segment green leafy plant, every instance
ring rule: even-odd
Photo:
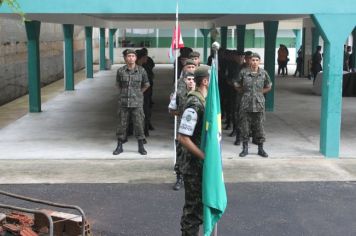
[[[24,12],[22,11],[20,5],[17,0],[0,0],[0,8],[3,4],[3,3],[7,4],[12,11],[20,16],[23,21],[25,21],[26,20]]]

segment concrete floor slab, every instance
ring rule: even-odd
[[[172,89],[172,81],[173,71],[171,65],[158,65],[155,69],[154,102],[152,122],[156,129],[149,134],[147,147],[148,156],[142,156],[137,153],[137,143],[134,137],[130,137],[129,142],[124,145],[124,153],[118,156],[113,156],[112,152],[116,144],[115,132],[116,122],[117,98],[118,94],[115,85],[115,76],[118,65],[114,65],[112,71],[101,71],[95,74],[95,78],[82,81],[76,85],[76,91],[63,92],[43,104],[43,112],[36,114],[28,114],[6,126],[0,130],[0,159],[145,159],[168,158],[173,159],[173,119],[168,115],[167,110],[169,95]],[[300,158],[323,158],[319,151],[320,105],[320,97],[312,94],[312,82],[306,78],[283,77],[276,77],[275,111],[266,114],[266,128],[267,140],[265,147],[271,158],[285,158],[289,159]],[[356,128],[355,124],[356,116],[355,102],[356,98],[343,98],[343,111],[340,156],[350,158],[356,157]],[[234,139],[226,135],[231,131],[224,131],[223,140],[223,158],[237,158],[241,148],[233,145]],[[257,146],[251,144],[248,159],[257,159]]]

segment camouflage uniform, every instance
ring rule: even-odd
[[[143,94],[141,89],[144,87],[148,87],[149,83],[146,71],[143,67],[137,65],[133,70],[130,70],[127,65],[126,65],[118,69],[117,74],[116,80],[118,87],[120,90],[118,105],[118,116],[117,135],[118,139],[122,142],[126,139],[127,130],[129,123],[128,119],[131,118],[134,126],[135,135],[138,140],[141,140],[145,138],[144,131],[144,123],[143,100]]]
[[[255,131],[254,136],[255,139],[258,144],[262,144],[265,140],[264,124],[265,116],[265,98],[262,92],[264,88],[271,87],[272,83],[268,74],[266,71],[260,68],[257,73],[253,73],[248,67],[240,72],[239,79],[237,86],[242,88],[243,92],[241,100],[240,110],[242,141],[247,142],[249,141],[250,127]]]
[[[183,236],[190,235],[198,236],[199,228],[203,221],[202,216],[203,212],[202,207],[202,175],[203,161],[198,158],[184,149],[185,150],[182,157],[181,168],[183,175],[185,186],[185,203],[181,220],[181,230]],[[205,98],[197,91],[189,92],[178,133],[185,135],[190,136],[194,144],[200,147],[203,118],[205,109]]]
[[[184,107],[186,100],[188,92],[186,84],[183,77],[181,77],[177,82],[177,88],[176,99],[178,115],[177,118],[177,130],[178,130],[181,119],[181,117],[184,111]],[[182,156],[184,151],[184,147],[178,142],[176,146],[176,153],[177,151],[176,159],[176,163],[174,167],[176,174],[182,174],[180,168]]]

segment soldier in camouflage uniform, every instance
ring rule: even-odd
[[[236,139],[235,140],[234,145],[240,145],[240,137],[241,133],[240,124],[240,113],[241,93],[238,93],[237,89],[236,88],[238,84],[239,74],[242,69],[243,65],[244,57],[244,52],[240,51],[236,51],[233,56],[234,64],[233,70],[231,71],[232,77],[232,86],[234,89],[235,95],[233,98],[233,103],[232,101],[233,107],[232,111],[234,117],[233,121],[234,133],[236,135]]]
[[[170,113],[176,115],[177,117],[177,125],[181,124],[180,123],[181,117],[184,111],[184,107],[186,99],[188,92],[192,90],[192,84],[193,86],[191,79],[195,77],[194,76],[193,72],[195,71],[195,66],[193,61],[189,59],[188,59],[184,68],[190,68],[189,70],[183,71],[184,76],[180,78],[177,82],[176,102],[177,108],[176,110],[171,110]],[[183,183],[183,178],[182,174],[180,170],[181,156],[183,155],[183,151],[182,147],[180,143],[177,143],[176,148],[176,162],[174,168],[176,175],[176,182],[173,187],[174,190],[179,190],[181,187]],[[194,65],[191,68],[190,65]],[[194,89],[195,87],[195,82],[194,84]],[[189,84],[186,83],[189,82]]]
[[[126,65],[118,69],[116,79],[117,86],[119,89],[118,114],[117,136],[118,142],[116,149],[114,150],[113,155],[117,155],[123,152],[122,143],[126,140],[127,130],[129,123],[129,117],[132,119],[134,127],[135,135],[138,141],[138,152],[142,155],[148,154],[144,148],[144,141],[145,137],[144,132],[144,123],[143,100],[143,92],[150,87],[146,71],[143,67],[136,65],[137,56],[135,51],[127,48],[123,53]]]
[[[241,158],[248,154],[248,144],[250,131],[250,127],[254,127],[254,137],[258,145],[258,155],[264,157],[268,157],[268,155],[263,148],[263,144],[265,141],[264,122],[265,118],[265,99],[264,94],[270,91],[272,86],[272,83],[267,72],[259,67],[260,61],[260,57],[257,53],[253,53],[251,57],[250,69],[247,69],[240,72],[239,79],[236,87],[242,94],[240,109],[241,122],[241,126],[243,145],[243,151],[239,154]]]
[[[204,153],[199,149],[201,140],[202,125],[205,109],[205,97],[206,99],[209,83],[209,74],[207,68],[198,67],[195,72],[195,81],[197,87],[195,91],[189,93],[187,99],[178,132],[179,133],[178,138],[179,141],[185,149],[180,168],[183,174],[185,189],[185,203],[181,220],[181,226],[182,236],[198,236],[199,231],[199,227],[202,223],[203,214],[202,197],[202,171],[203,167]]]

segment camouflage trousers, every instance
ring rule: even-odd
[[[251,130],[249,129],[252,129],[253,137],[258,144],[261,144],[265,142],[264,122],[265,118],[265,113],[263,112],[247,112],[241,111],[240,115],[241,123],[241,127],[240,125],[241,131],[242,142],[248,142],[249,140]]]
[[[185,204],[183,210],[183,214],[181,218],[181,226],[182,236],[198,236],[199,231],[199,227],[203,222],[203,216],[202,193],[202,175],[183,175],[185,192]]]
[[[176,139],[176,162],[174,168],[174,170],[177,175],[181,175],[182,173],[181,168],[184,149],[184,148]]]
[[[135,137],[139,140],[141,139],[145,139],[144,130],[144,121],[145,117],[144,115],[143,108],[141,107],[119,107],[118,114],[118,118],[117,131],[116,133],[118,140],[124,141],[127,137],[127,132],[129,124],[129,119],[132,119]]]

